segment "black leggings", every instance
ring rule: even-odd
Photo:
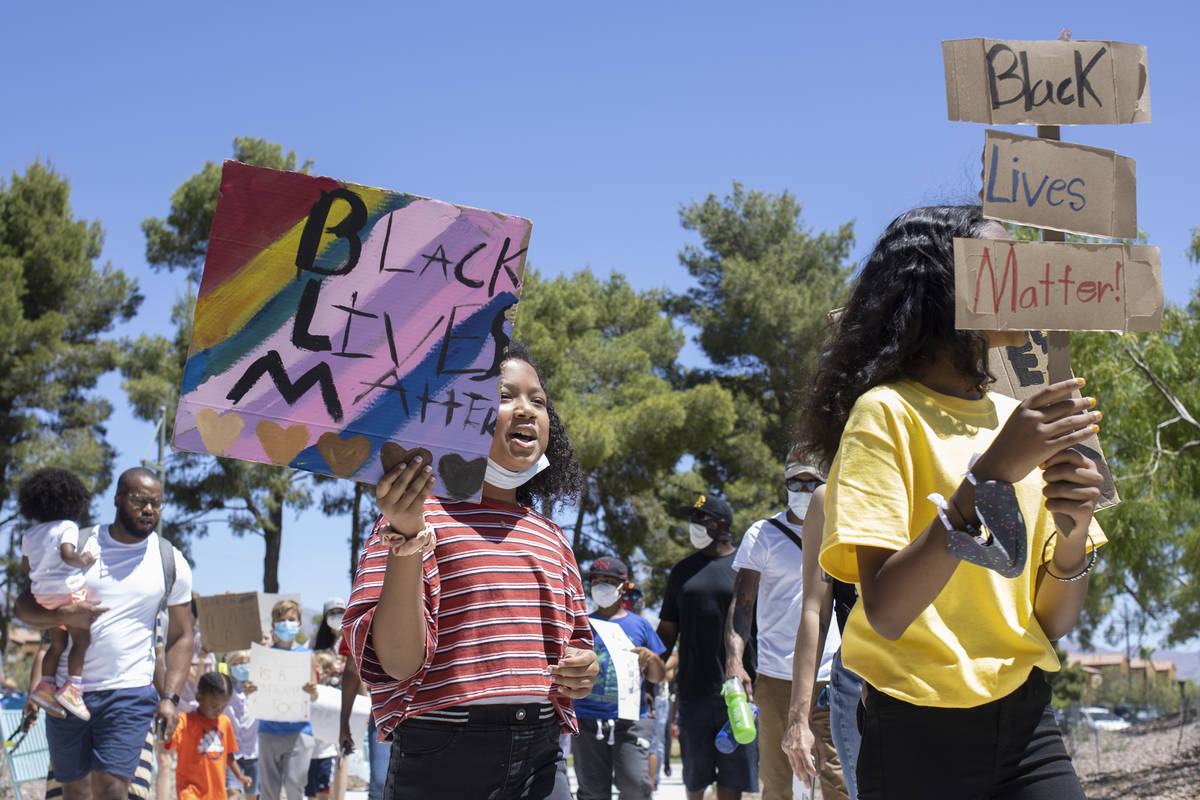
[[[863,737],[856,767],[860,800],[884,800],[944,798],[951,800],[1086,800],[1049,705],[1050,691],[1043,672],[1035,668],[1025,683],[1007,697],[973,708],[946,708],[917,706],[891,697],[868,686],[866,699],[857,708]]]

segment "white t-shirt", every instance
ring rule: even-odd
[[[75,522],[68,520],[61,520],[35,524],[22,537],[22,554],[29,560],[30,568],[31,592],[36,596],[55,594],[71,594],[83,585],[83,570],[65,563],[61,557],[60,546],[64,543],[71,543],[79,551],[79,530]],[[94,537],[88,536],[81,550],[98,558],[99,551]]]
[[[758,673],[791,681],[795,640],[801,617],[802,603],[802,550],[772,523],[758,519],[745,533],[732,563],[733,570],[746,569],[757,571],[761,574],[756,604],[758,663]],[[830,624],[816,681],[828,681],[832,659],[840,645],[840,637],[836,624]],[[794,532],[797,538],[801,537],[802,526],[790,524],[786,510],[772,517]]]
[[[91,626],[92,639],[85,658],[83,674],[83,691],[93,691],[143,687],[152,684],[154,672],[154,623],[165,588],[158,534],[152,533],[143,541],[133,544],[119,543],[111,537],[108,526],[100,526],[94,537],[99,546],[98,560],[85,572],[85,583],[89,596],[97,596],[106,609]],[[191,568],[179,552],[175,550],[175,581],[167,604],[172,606],[189,603],[192,589]],[[67,678],[67,661],[64,653],[57,673],[60,686]]]

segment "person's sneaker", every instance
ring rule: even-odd
[[[31,695],[32,701],[46,711],[48,715],[61,719],[66,717],[66,712],[55,696],[56,686],[49,681],[44,679],[39,682]]]
[[[63,708],[84,721],[90,720],[90,714],[83,700],[82,693],[78,685],[68,682],[54,695]]]

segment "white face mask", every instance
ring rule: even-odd
[[[804,519],[813,495],[813,492],[799,492],[787,491],[788,503],[789,508],[796,517],[802,520]]]
[[[689,535],[691,543],[696,549],[703,549],[712,543],[713,539],[709,532],[707,527],[697,522],[691,522],[689,525]]]
[[[527,469],[520,471],[513,471],[503,467],[489,457],[487,463],[484,479],[486,483],[498,488],[508,490],[518,488],[526,483],[539,473],[550,466],[550,462],[544,452],[536,463]]]
[[[607,608],[617,603],[620,597],[620,592],[618,587],[605,583],[592,583],[590,592],[591,597],[597,608]]]
[[[342,627],[343,614],[338,612],[331,612],[326,615],[326,622],[329,628],[334,631],[340,631]]]

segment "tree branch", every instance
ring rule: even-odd
[[[1152,456],[1148,469],[1138,474],[1122,476],[1121,480],[1153,476],[1156,473],[1164,456],[1177,457],[1194,448],[1200,448],[1200,440],[1192,440],[1175,449],[1164,448],[1162,440],[1163,431],[1170,426],[1182,422],[1200,432],[1200,424],[1185,405],[1130,344],[1126,343],[1125,350],[1131,361],[1146,378],[1160,395],[1176,412],[1176,416],[1158,423],[1155,427],[1155,446],[1151,448]]]

